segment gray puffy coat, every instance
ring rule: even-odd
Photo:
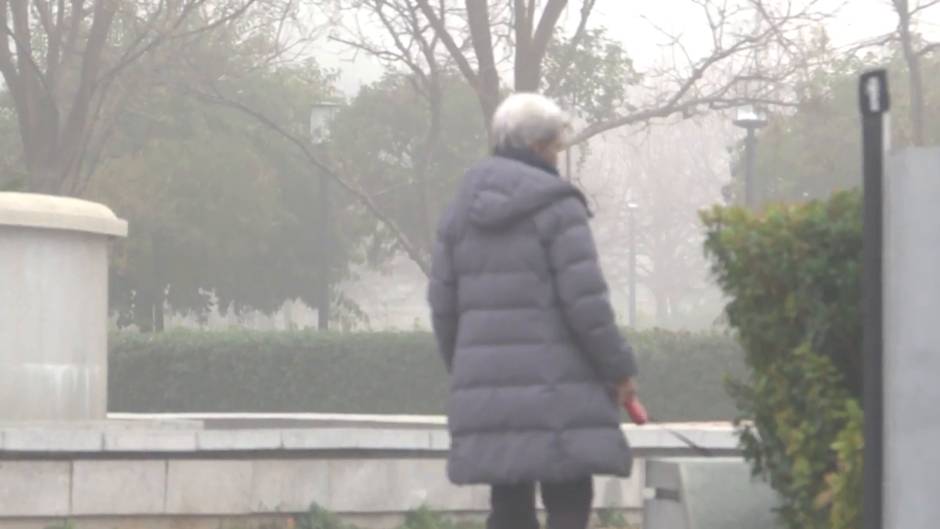
[[[629,449],[620,428],[620,409],[611,389],[617,382],[636,373],[633,355],[616,326],[588,221],[589,214],[582,195],[574,186],[541,169],[508,158],[492,157],[472,168],[464,178],[456,199],[443,216],[433,257],[429,296],[433,325],[441,354],[452,376],[448,418],[452,437],[449,466],[450,479],[457,484],[503,484],[534,481],[566,481],[598,474],[629,475],[632,461]]]

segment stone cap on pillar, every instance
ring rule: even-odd
[[[101,204],[75,198],[26,193],[0,192],[0,226],[10,226],[82,232],[117,237],[125,237],[129,229],[126,221],[117,217],[109,208]]]

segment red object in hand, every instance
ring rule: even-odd
[[[645,407],[638,398],[634,397],[634,398],[622,404],[634,423],[638,425],[643,425],[648,423],[649,419],[647,411]]]

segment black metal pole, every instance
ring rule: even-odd
[[[332,252],[332,237],[330,203],[330,186],[329,176],[321,171],[319,182],[320,242],[321,247],[317,250],[320,257],[320,263],[318,293],[318,329],[324,331],[329,329],[331,306],[330,300],[331,296],[330,259]]]
[[[867,72],[860,78],[859,93],[863,128],[864,220],[863,279],[863,354],[863,395],[865,419],[863,522],[863,529],[883,529],[883,488],[884,484],[883,453],[884,424],[883,387],[883,216],[884,144],[884,116],[890,108],[886,70]]]
[[[629,213],[629,227],[630,231],[629,236],[630,255],[629,272],[629,325],[635,328],[637,324],[637,255],[636,232],[636,212],[635,207],[631,206],[628,211]]]
[[[748,127],[745,149],[746,164],[745,171],[745,205],[749,208],[755,207],[755,188],[756,154],[756,131],[754,127]]]

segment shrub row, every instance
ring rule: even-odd
[[[431,335],[424,333],[371,333],[339,334],[310,332],[174,331],[160,334],[115,333],[111,337],[109,384],[110,410],[118,412],[280,412],[444,414],[448,382]],[[740,375],[744,369],[742,354],[731,338],[715,334],[696,334],[650,331],[631,334],[631,340],[639,355],[641,394],[655,419],[665,421],[727,420],[734,417],[735,405],[725,392],[725,375]]]
[[[749,377],[733,389],[743,416],[753,419],[752,426],[743,430],[742,443],[755,471],[767,478],[782,497],[780,515],[788,529],[858,529],[860,522],[862,443],[862,412],[858,398],[861,390],[861,349],[860,276],[862,245],[861,196],[859,192],[835,194],[831,199],[797,206],[774,206],[758,213],[736,208],[716,208],[702,215],[707,228],[706,249],[712,261],[714,274],[730,301],[726,311],[728,320],[744,347]]]

